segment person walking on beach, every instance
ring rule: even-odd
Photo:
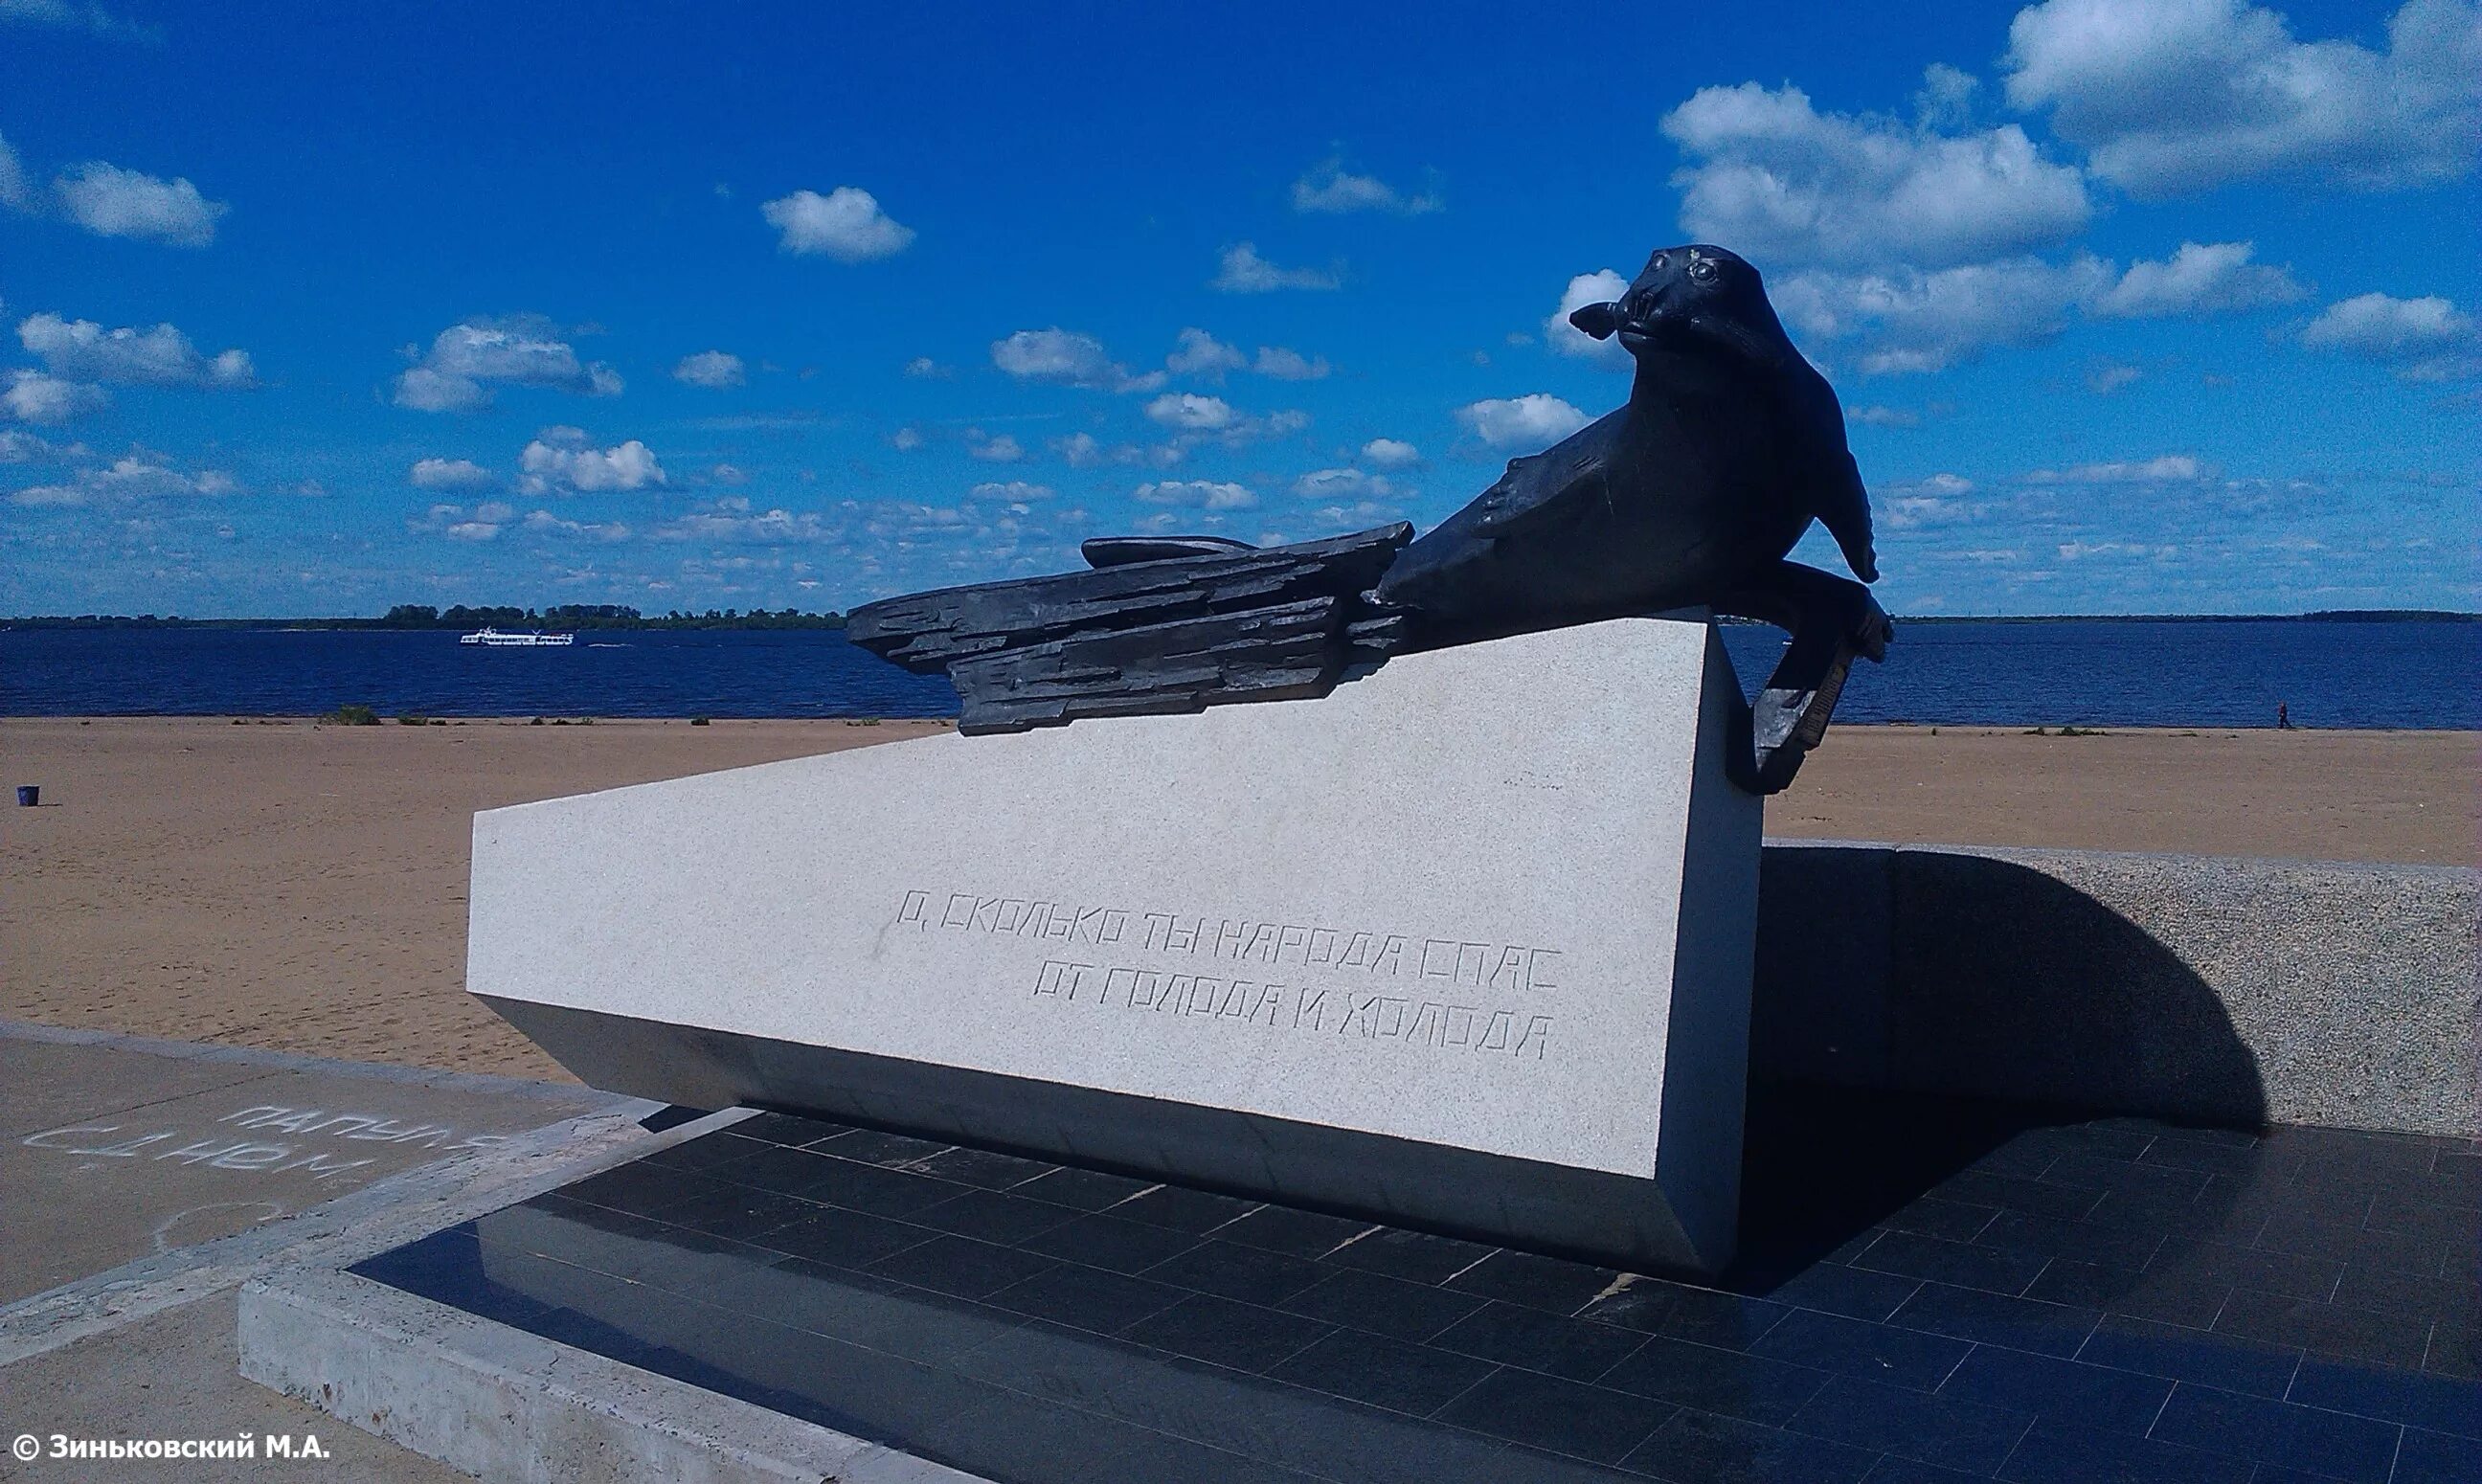
[[[2278,729],[2293,729],[2288,715],[2288,707],[2284,702],[2279,700],[2276,725]]]

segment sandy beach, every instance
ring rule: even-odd
[[[483,720],[462,726],[335,728],[296,721],[44,718],[0,721],[1,782],[40,784],[44,808],[0,810],[0,1018],[539,1078],[564,1076],[557,1066],[462,992],[469,816],[479,808],[923,735],[937,723],[617,722],[563,727]],[[1839,728],[1766,816],[1775,835],[2472,864],[2482,817],[2473,732],[2135,731],[2064,737],[1994,729]]]

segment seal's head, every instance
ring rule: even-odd
[[[1596,339],[1617,338],[1636,358],[1659,351],[1679,354],[1727,354],[1772,362],[1790,345],[1769,303],[1758,271],[1736,253],[1711,245],[1696,244],[1657,250],[1619,301],[1585,305],[1569,315],[1571,325]]]

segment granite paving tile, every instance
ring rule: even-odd
[[[1864,1478],[1862,1484],[1986,1484],[1989,1475],[1946,1469],[1914,1460],[1888,1455],[1883,1457]]]
[[[1601,1463],[1618,1463],[1678,1409],[1651,1399],[1520,1369],[1500,1368],[1470,1387],[1436,1414],[1439,1419],[1508,1441]]]
[[[1583,1319],[1566,1317],[1513,1304],[1492,1301],[1432,1338],[1432,1345],[1571,1380],[1592,1381],[1649,1339],[1644,1334]]]
[[[1187,1290],[1081,1264],[1062,1261],[987,1295],[985,1301],[992,1307],[1100,1334],[1115,1334],[1189,1297]]]
[[[1053,1259],[1024,1250],[955,1235],[941,1234],[869,1264],[865,1271],[918,1287],[962,1298],[979,1299],[1053,1266]]]
[[[1925,1391],[1937,1389],[1971,1348],[1967,1342],[1935,1335],[1888,1327],[1804,1310],[1790,1314],[1753,1348],[1753,1353],[1847,1376]]]
[[[1722,1348],[1746,1350],[1791,1312],[1789,1304],[1634,1275],[1577,1312],[1579,1317]],[[1885,1275],[1857,1275],[1877,1281]]]
[[[1575,1314],[1591,1301],[1610,1288],[1620,1277],[1618,1270],[1502,1249],[1452,1276],[1447,1287],[1561,1314]]]
[[[2100,1204],[2106,1193],[2102,1189],[1982,1171],[1969,1171],[1944,1182],[1936,1193],[1942,1198],[1966,1204],[1982,1205],[2031,1214],[2072,1220],[2083,1218]]]
[[[916,1172],[962,1184],[991,1190],[1006,1190],[1059,1169],[1057,1165],[999,1153],[962,1147],[953,1147],[912,1162],[909,1167]],[[841,1152],[832,1149],[825,1152],[834,1153]]]
[[[943,1142],[869,1128],[852,1128],[805,1147],[829,1155],[887,1168],[901,1168],[941,1153],[952,1147]]]
[[[1324,1255],[1322,1261],[1421,1283],[1441,1284],[1492,1254],[1496,1249],[1472,1242],[1384,1226],[1370,1229],[1366,1233]]]
[[[2250,1459],[2153,1440],[2046,1421],[2038,1421],[2013,1451],[1995,1476],[2009,1484],[2252,1484],[2256,1467]]]
[[[1273,1366],[1333,1332],[1334,1326],[1272,1309],[1194,1293],[1169,1309],[1124,1328],[1122,1335],[1132,1341],[1238,1370],[1257,1372]]]
[[[1131,1274],[1140,1273],[1198,1244],[1199,1238],[1183,1232],[1122,1221],[1106,1214],[1088,1213],[1021,1240],[1020,1245],[1031,1252]]]
[[[852,1126],[821,1119],[770,1112],[762,1112],[732,1125],[727,1131],[730,1135],[800,1148],[853,1131]]]
[[[2231,1296],[2212,1327],[2217,1333],[2389,1366],[2419,1368],[2427,1349],[2432,1321],[2428,1317],[2358,1309],[2240,1288]]]
[[[1218,1238],[1307,1258],[1319,1258],[1373,1228],[1373,1223],[1269,1204],[1217,1231]]]
[[[717,1167],[777,1146],[762,1140],[744,1137],[729,1129],[653,1152],[644,1156],[642,1163],[692,1173],[706,1173]]]
[[[1997,1206],[1973,1205],[1928,1195],[1904,1206],[1885,1219],[1885,1226],[1893,1231],[1963,1242],[1972,1241],[1999,1213]]]
[[[805,1150],[755,1141],[739,1140],[744,1152],[738,1158],[698,1172],[709,1178],[744,1186],[798,1195],[835,1173],[836,1168],[827,1157]],[[695,1148],[702,1139],[680,1148]]]
[[[1862,1270],[1822,1261],[1768,1291],[1765,1297],[1777,1303],[1873,1323],[1883,1322],[1917,1290],[1922,1281],[1905,1275]]]
[[[1114,1217],[1197,1234],[1205,1234],[1257,1209],[1260,1203],[1173,1185],[1157,1185],[1109,1208]]]
[[[2469,1379],[2482,1379],[2482,1319],[2469,1311],[2439,1317],[2434,1323],[2432,1335],[2421,1367],[2425,1373],[2455,1376]]]
[[[2386,1484],[2393,1465],[2400,1430],[2396,1424],[2183,1383],[2178,1385],[2150,1434],[2156,1440],[2321,1473],[2355,1484]]]
[[[1844,1377],[1832,1379],[1784,1424],[1791,1430],[1822,1437],[1856,1447],[1890,1453],[1959,1471],[1988,1473],[2001,1465],[2034,1421],[2031,1414]]]
[[[1677,1484],[1856,1484],[1871,1471],[1880,1455],[1820,1438],[1685,1409],[1676,1413],[1621,1462],[1624,1470]]]
[[[2205,1191],[2210,1172],[2183,1169],[2162,1164],[2107,1159],[2082,1153],[2064,1154],[2042,1178],[2048,1181],[2092,1187],[2137,1196],[2161,1204],[2185,1205],[2193,1203]]]
[[[2155,1273],[2056,1258],[2024,1291],[2025,1297],[2203,1329],[2210,1326],[2232,1289],[2231,1282],[2192,1273]]]
[[[2284,1395],[2303,1358],[2299,1347],[2268,1344],[2225,1335],[2125,1316],[2105,1315],[2075,1358],[2081,1362],[2273,1398]]]
[[[1995,1344],[2066,1358],[2075,1355],[2100,1317],[2098,1311],[1928,1282],[1887,1322],[1899,1326],[1989,1344]]]
[[[1336,1273],[1281,1302],[1277,1308],[1409,1341],[1427,1341],[1484,1306],[1484,1299],[1371,1273],[1347,1270]]]
[[[1064,1167],[1010,1188],[1014,1194],[1087,1211],[1101,1211],[1152,1187],[1150,1182],[1106,1172],[1072,1167]]]
[[[859,1268],[932,1239],[937,1233],[926,1228],[834,1206],[813,1206],[810,1214],[772,1229],[755,1238],[756,1244],[772,1250],[838,1266]]]
[[[480,1242],[473,1224],[467,1222],[377,1255],[353,1265],[349,1271],[400,1289],[498,1322],[521,1325],[521,1320],[542,1313],[552,1307],[486,1273],[481,1260]],[[515,1258],[526,1265],[549,1260],[519,1253]]]
[[[2047,1261],[2039,1255],[1889,1231],[1854,1261],[1854,1267],[2008,1294],[2018,1294],[2037,1278]]]
[[[663,1203],[643,1213],[665,1223],[744,1240],[753,1240],[774,1230],[819,1213],[821,1205],[778,1191],[736,1185],[724,1185],[675,1201]]]
[[[2169,1239],[2147,1267],[2149,1273],[2210,1283],[2306,1299],[2326,1300],[2332,1295],[2344,1265],[2339,1259],[2199,1240]]]
[[[807,1199],[881,1215],[903,1217],[961,1194],[964,1187],[947,1181],[870,1164],[832,1158],[818,1158],[822,1170],[805,1184],[802,1194]]]
[[[2447,1277],[2431,1277],[2405,1273],[2365,1265],[2348,1263],[2330,1299],[2338,1306],[2430,1317],[2471,1312],[2482,1305],[2482,1297],[2469,1271]]]
[[[637,1214],[650,1214],[652,1208],[699,1194],[726,1188],[724,1182],[666,1167],[634,1160],[561,1187],[561,1194],[575,1201]]]
[[[1149,1279],[1192,1290],[1272,1307],[1331,1276],[1332,1270],[1311,1260],[1208,1238],[1144,1271]]]
[[[2441,1275],[2448,1251],[2440,1241],[2424,1235],[2369,1230],[2362,1226],[2324,1219],[2323,1213],[2301,1210],[2275,1214],[2259,1232],[2255,1245],[2265,1249],[2337,1259],[2352,1267],[2431,1276]]]
[[[1432,1347],[1412,1344],[1364,1331],[1338,1329],[1270,1368],[1270,1377],[1370,1405],[1419,1417],[1435,1412],[1496,1369],[1494,1363]]]
[[[2482,1444],[2470,1438],[2407,1427],[2400,1443],[2391,1484],[2469,1484],[2482,1477]]]
[[[2314,1355],[2305,1358],[2284,1399],[2296,1404],[2393,1421],[2428,1430],[2482,1440],[2482,1382],[2406,1371],[2377,1368]]]
[[[2003,1211],[1974,1238],[1978,1244],[2113,1266],[2142,1269],[2164,1243],[2164,1234],[2158,1232],[2136,1231],[2013,1211]]]
[[[2168,1379],[1983,1344],[1970,1353],[1939,1390],[1941,1396],[2031,1414],[2052,1422],[2097,1431],[2144,1436],[2157,1417],[2175,1383]]]
[[[1830,1380],[1827,1372],[1696,1343],[1653,1337],[1604,1373],[1597,1384],[1711,1413],[1770,1425],[1782,1425]]]
[[[1078,1218],[1073,1208],[1020,1198],[986,1188],[966,1188],[959,1194],[907,1214],[905,1220],[932,1229],[989,1241],[1011,1243],[1022,1241]]]

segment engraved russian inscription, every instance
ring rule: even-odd
[[[892,926],[912,931],[1018,940],[1042,950],[1026,970],[1033,999],[1068,1012],[1139,1017],[1157,1024],[1210,1022],[1241,1032],[1392,1043],[1439,1054],[1544,1060],[1552,1043],[1556,1017],[1543,999],[1560,992],[1561,950],[1540,945],[1413,935],[1351,924],[1296,923],[973,892],[914,889],[902,892]],[[1110,952],[1061,957],[1083,946]]]

